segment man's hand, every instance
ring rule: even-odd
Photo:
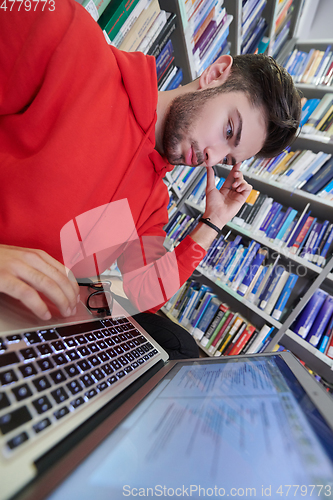
[[[66,270],[64,266],[43,251],[10,246],[4,245],[0,245],[0,291],[20,301],[42,320],[50,320],[51,314],[45,302],[38,292],[42,293],[52,302],[56,305],[62,315],[66,317],[73,315],[76,311],[76,306],[79,299],[79,287],[75,279],[70,280],[67,276]]]
[[[217,190],[215,186],[215,177],[213,169],[207,166],[206,208],[203,217],[209,217],[214,224],[221,228],[234,217],[245,202],[251,191],[252,187],[244,180],[243,175],[240,171],[240,162],[239,164],[234,165],[223,185],[220,190]]]
[[[212,223],[220,229],[236,215],[250,193],[252,188],[244,179],[242,174],[239,169],[241,163],[237,163],[232,169],[220,190],[216,189],[215,184],[215,175],[212,167],[207,167],[206,207],[203,218],[209,218]],[[204,249],[208,250],[210,246],[217,234],[215,230],[204,224],[199,222],[195,229],[190,234],[193,240],[200,244]]]

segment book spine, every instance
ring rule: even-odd
[[[316,318],[306,339],[310,344],[316,347],[319,343],[322,336],[332,315],[333,309],[333,297],[328,296],[324,302]]]
[[[225,319],[221,328],[216,334],[213,340],[210,344],[208,348],[208,344],[207,346],[209,354],[214,354],[218,345],[221,340],[222,342],[223,336],[227,333],[227,329],[229,325],[232,321],[234,317],[234,313],[230,312],[232,311],[227,311]]]
[[[277,320],[279,320],[282,314],[287,302],[296,283],[298,278],[298,276],[294,274],[291,274],[288,279],[285,286],[284,287],[280,296],[278,299],[272,314],[272,317]]]
[[[317,315],[325,299],[326,299],[327,293],[319,289],[315,291],[315,292],[298,317],[293,331],[300,336],[305,339],[309,332],[311,327],[314,322]]]
[[[256,353],[266,338],[270,335],[274,328],[267,325],[264,325],[259,332],[258,336],[256,338],[250,347],[248,348],[247,353]]]
[[[260,298],[259,308],[263,310],[265,309],[268,303],[268,302],[272,295],[285,269],[281,266],[276,266],[278,267],[275,267],[272,273],[272,277],[267,285],[265,290],[264,290],[262,295]]]
[[[212,299],[207,307],[205,312],[200,321],[198,325],[194,330],[193,333],[193,337],[197,340],[201,340],[214,317],[219,306],[219,302],[217,298],[216,299],[212,298]]]
[[[251,337],[254,333],[255,332],[255,328],[253,325],[249,324],[245,329],[243,333],[239,338],[229,353],[230,356],[240,354],[240,353],[248,342]]]
[[[258,252],[253,261],[250,265],[244,278],[237,291],[238,294],[244,296],[248,289],[257,272],[258,269],[267,255],[267,251],[263,249],[259,249]]]
[[[216,314],[204,335],[200,342],[200,344],[204,347],[206,347],[208,343],[225,314],[229,307],[225,304],[221,304]]]

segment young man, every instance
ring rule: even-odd
[[[156,311],[190,276],[205,254],[217,233],[237,212],[252,189],[244,180],[239,168],[240,162],[258,153],[264,156],[276,154],[292,141],[297,129],[300,113],[300,100],[288,74],[271,59],[255,56],[249,58],[222,56],[194,82],[169,92],[157,92],[155,60],[140,53],[124,53],[107,45],[99,27],[79,4],[71,0],[62,0],[54,9],[18,10],[16,6],[1,15],[0,26],[0,291],[17,299],[43,320],[50,320],[51,314],[44,296],[56,306],[65,318],[74,314],[79,294],[77,283],[68,277],[64,264],[79,278],[101,274],[116,258],[123,275],[125,292],[139,311]],[[203,218],[194,231],[181,242],[172,254],[166,255],[162,244],[167,216],[168,192],[161,179],[173,168],[170,164],[206,165],[208,178],[206,209]],[[222,189],[216,191],[212,166],[222,160],[234,166]]]

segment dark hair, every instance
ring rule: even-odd
[[[233,57],[231,71],[227,79],[219,88],[221,92],[244,91],[248,96],[253,105],[261,106],[265,109],[268,133],[263,147],[255,156],[267,158],[278,155],[282,150],[292,143],[296,137],[301,115],[301,97],[293,82],[292,78],[286,70],[271,57],[262,55],[247,54]]]

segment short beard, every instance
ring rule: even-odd
[[[211,88],[200,91],[190,92],[177,97],[172,101],[166,117],[163,138],[163,148],[164,154],[169,162],[174,165],[186,162],[184,156],[180,151],[180,145],[182,141],[186,139],[190,142],[197,159],[197,164],[204,163],[204,157],[199,148],[198,142],[190,138],[193,129],[199,118],[201,110],[208,99],[213,95],[217,95],[216,88]]]

